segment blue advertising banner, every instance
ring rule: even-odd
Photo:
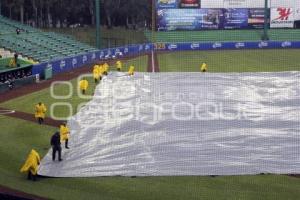
[[[158,9],[173,8],[178,8],[178,0],[156,0],[157,2],[156,4]]]
[[[160,31],[187,30],[227,29],[262,29],[264,25],[264,21],[265,13],[270,19],[270,8],[266,14],[264,8],[230,8],[226,9],[222,8],[197,8],[197,5],[200,5],[199,1],[189,0],[185,1],[181,0],[173,1],[158,0],[157,11],[157,30]],[[181,5],[188,5],[185,7]]]
[[[248,26],[248,9],[223,9],[224,19],[223,29],[240,29],[247,28]]]
[[[219,29],[223,27],[223,13],[222,9],[164,9],[158,10],[157,19],[157,25],[159,31],[182,30],[191,30],[214,29]]]
[[[158,45],[166,47],[164,48],[157,49],[157,51],[178,51],[199,50],[224,50],[245,49],[271,49],[292,48],[300,48],[300,42],[296,41],[291,42],[289,41],[262,41],[258,42],[225,42],[203,43],[165,43],[163,44],[161,43]]]
[[[113,48],[109,49],[105,49],[81,55],[79,55],[72,57],[67,57],[63,59],[54,60],[46,63],[41,63],[33,66],[32,70],[32,74],[38,74],[43,75],[46,68],[52,68],[52,71],[54,75],[62,72],[70,71],[71,70],[96,61],[104,61],[110,59],[115,59],[120,58],[126,56],[133,56],[148,53],[152,51],[154,45],[149,43],[149,44],[132,45],[124,47]]]

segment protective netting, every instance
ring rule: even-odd
[[[300,123],[300,72],[285,72],[283,73],[255,73],[211,74],[189,73],[163,73],[157,74],[139,73],[132,77],[119,73],[110,74],[96,89],[94,98],[75,116],[68,123],[71,129],[70,151],[63,149],[63,162],[51,162],[51,149],[43,160],[39,171],[40,175],[59,177],[125,176],[214,175],[234,175],[268,173],[284,174],[291,173],[300,173]]]

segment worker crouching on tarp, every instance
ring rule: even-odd
[[[103,72],[104,70],[103,75],[107,76],[109,71],[109,67],[108,63],[104,63],[103,68]]]
[[[98,83],[100,79],[100,69],[99,71],[100,66],[99,65],[95,65],[93,69],[93,75],[95,83],[95,84],[99,84]]]
[[[41,125],[44,122],[45,114],[47,110],[46,106],[42,103],[41,102],[39,103],[35,106],[35,118],[39,121],[37,122]]]
[[[56,153],[57,151],[58,153],[58,160],[61,161],[62,161],[61,156],[62,149],[61,148],[61,141],[60,134],[61,133],[57,132],[51,137],[52,154],[52,160],[55,161]]]
[[[121,61],[120,60],[116,62],[116,65],[117,71],[121,72],[123,65]]]
[[[129,68],[128,73],[129,76],[133,76],[135,72],[135,68],[132,64]]]
[[[205,63],[203,63],[200,68],[201,72],[207,72],[208,68],[207,64]]]
[[[68,149],[69,149],[68,144],[69,137],[70,133],[70,131],[66,124],[67,123],[65,123],[61,125],[60,128],[60,136],[61,142],[65,142],[65,148]]]
[[[83,95],[85,95],[87,88],[88,90],[89,83],[86,79],[82,79],[84,80],[79,81],[79,87]]]
[[[24,165],[22,167],[20,171],[20,172],[25,173],[29,172],[28,173],[28,175],[27,179],[30,180],[36,181],[37,173],[40,162],[40,157],[38,153],[34,150],[31,150],[31,151],[26,160]]]

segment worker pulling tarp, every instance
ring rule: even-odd
[[[33,149],[28,156],[25,162],[25,163],[20,170],[21,173],[28,173],[28,180],[30,180],[32,179],[34,182],[36,179],[37,174],[40,163],[40,157],[38,153]]]

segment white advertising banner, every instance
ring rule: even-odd
[[[201,0],[201,8],[224,8],[224,0],[212,0],[214,1],[210,0]]]
[[[224,0],[224,8],[246,8],[247,2],[247,0]]]
[[[294,20],[296,21],[300,21],[300,0],[295,0],[294,11]]]
[[[300,21],[300,8],[296,8],[298,9],[294,10],[294,20],[296,21]]]
[[[212,0],[201,0],[201,8],[264,8],[265,4],[265,0]],[[270,1],[268,5],[270,6]]]
[[[270,5],[269,3],[269,7],[274,8],[285,7],[289,8],[290,7],[294,8],[295,2],[298,0],[271,0]]]
[[[281,7],[277,8],[271,8],[271,25],[270,23],[271,28],[293,28],[294,26],[294,17],[293,8],[285,7]]]

